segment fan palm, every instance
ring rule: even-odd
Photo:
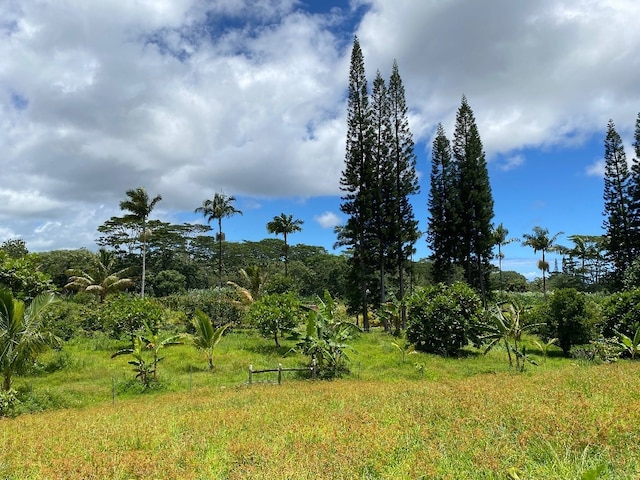
[[[267,231],[276,235],[282,234],[284,238],[284,249],[285,271],[285,276],[288,276],[288,249],[287,236],[292,233],[297,232],[302,230],[301,226],[304,222],[299,219],[293,219],[293,215],[286,215],[282,212],[279,216],[275,216],[272,221],[267,223]]]
[[[58,342],[57,338],[49,332],[43,330],[42,315],[46,308],[56,300],[52,293],[40,294],[27,306],[21,301],[14,298],[12,292],[3,288],[0,292],[0,367],[3,378],[2,388],[6,391],[10,389],[13,375],[21,373],[32,365],[37,355]]]
[[[208,199],[203,202],[202,206],[195,209],[195,213],[202,213],[208,221],[217,220],[218,224],[218,233],[217,235],[219,251],[218,265],[219,283],[219,287],[222,288],[222,243],[224,236],[222,229],[222,219],[230,217],[236,214],[242,214],[242,212],[234,207],[232,203],[236,200],[234,196],[228,196],[224,194],[215,193],[213,199]]]
[[[147,221],[151,212],[155,206],[162,198],[159,194],[152,199],[150,199],[146,189],[141,187],[129,190],[125,193],[129,199],[120,202],[120,209],[130,212],[124,216],[124,220],[138,224],[140,229],[140,239],[142,243],[142,268],[141,291],[141,295],[144,299],[145,291],[146,261],[146,246],[149,233],[147,230]]]
[[[101,248],[94,260],[94,267],[92,271],[87,272],[77,269],[70,269],[66,271],[69,281],[64,287],[66,289],[89,292],[97,295],[102,304],[107,294],[124,290],[133,286],[135,282],[127,276],[132,272],[133,268],[131,267],[119,270],[114,272],[115,257],[112,253]]]

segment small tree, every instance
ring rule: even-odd
[[[300,303],[296,296],[290,293],[265,295],[251,305],[248,310],[247,317],[249,323],[256,325],[261,334],[267,338],[273,338],[277,347],[280,347],[280,340],[284,334],[293,333],[298,323],[298,316]]]
[[[478,343],[478,336],[482,315],[482,304],[480,299],[477,295],[466,283],[456,282],[450,287],[440,284],[415,291],[409,303],[409,322],[407,330],[407,339],[416,346],[416,350],[447,356],[457,355],[469,342]]]
[[[93,269],[87,272],[80,269],[68,269],[65,274],[69,277],[68,282],[63,288],[80,292],[88,292],[96,295],[102,304],[108,293],[120,292],[129,288],[133,287],[134,283],[132,279],[128,278],[133,272],[133,268],[129,267],[115,271],[115,265],[116,259],[114,254],[104,249],[100,249],[93,259]]]
[[[573,345],[587,344],[594,336],[594,322],[590,317],[587,302],[585,295],[572,288],[555,290],[546,306],[547,324],[547,337],[557,337],[559,346],[563,351],[564,355],[568,356]]]
[[[513,367],[513,358],[511,354],[514,354],[517,371],[524,371],[525,361],[533,362],[525,354],[524,347],[521,346],[522,335],[525,331],[534,329],[540,326],[540,324],[524,324],[522,320],[522,314],[525,310],[524,307],[518,306],[511,302],[505,302],[495,306],[491,311],[490,320],[483,328],[486,332],[482,339],[489,342],[485,349],[484,353],[486,354],[495,346],[499,343],[503,342],[508,355],[510,367]]]

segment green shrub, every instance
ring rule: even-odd
[[[587,344],[596,337],[594,311],[589,304],[586,295],[572,288],[558,289],[550,296],[547,304],[537,308],[540,319],[547,323],[542,333],[545,338],[558,337],[558,344],[565,356],[569,356],[573,345]]]
[[[613,294],[604,302],[603,309],[603,316],[602,333],[604,337],[615,337],[617,332],[632,337],[637,329],[640,325],[640,288],[634,290],[621,292]]]
[[[66,341],[80,333],[86,318],[91,315],[89,307],[73,302],[64,300],[53,304],[43,313],[43,325],[44,329],[52,333],[59,338]]]
[[[152,276],[150,283],[154,293],[157,297],[162,297],[173,294],[184,292],[186,288],[186,276],[175,270],[163,270]]]
[[[15,407],[20,403],[18,398],[17,393],[14,389],[4,390],[0,390],[0,417],[7,416],[11,416]]]
[[[99,315],[104,331],[108,333],[114,338],[118,338],[125,334],[133,341],[136,333],[144,328],[146,323],[154,332],[162,323],[165,313],[163,306],[153,299],[147,297],[143,298],[126,294],[120,294],[111,297],[105,302],[100,307]]]
[[[220,289],[216,288],[197,290],[191,290],[185,293],[170,295],[158,300],[165,306],[174,311],[184,312],[186,319],[192,319],[195,315],[196,311],[200,310],[212,319],[216,327],[229,323],[233,325],[239,325],[244,315],[244,308],[241,303],[235,300],[236,296],[235,288],[226,288]],[[186,328],[192,333],[193,327],[189,320]]]
[[[482,317],[482,307],[481,300],[473,290],[465,283],[458,282],[449,287],[440,284],[418,290],[409,301],[407,337],[417,350],[448,356],[457,355],[461,349],[470,342],[478,344],[478,335]]]
[[[274,294],[264,295],[250,306],[246,316],[247,320],[251,325],[255,325],[264,337],[274,339],[276,346],[280,346],[279,340],[284,334],[293,333],[299,322],[300,311],[299,313],[300,302],[295,294],[291,293],[284,293],[282,294]]]

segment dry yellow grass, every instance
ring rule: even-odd
[[[61,410],[0,420],[0,477],[15,479],[252,479],[344,479],[356,478],[417,479],[505,478],[509,468],[515,468],[523,479],[555,478],[568,480],[600,465],[606,466],[599,478],[622,479],[640,478],[640,398],[637,392],[640,363],[623,362],[595,367],[570,365],[551,371],[542,370],[524,375],[510,373],[486,374],[458,380],[385,382],[342,380],[329,382],[291,381],[280,386],[260,385],[203,389],[181,394],[147,395],[131,400],[74,410]]]

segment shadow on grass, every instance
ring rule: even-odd
[[[287,345],[283,345],[277,346],[274,344],[261,344],[259,345],[252,345],[245,347],[245,350],[258,354],[262,355],[271,356],[276,356],[283,357],[290,352],[292,347]]]

